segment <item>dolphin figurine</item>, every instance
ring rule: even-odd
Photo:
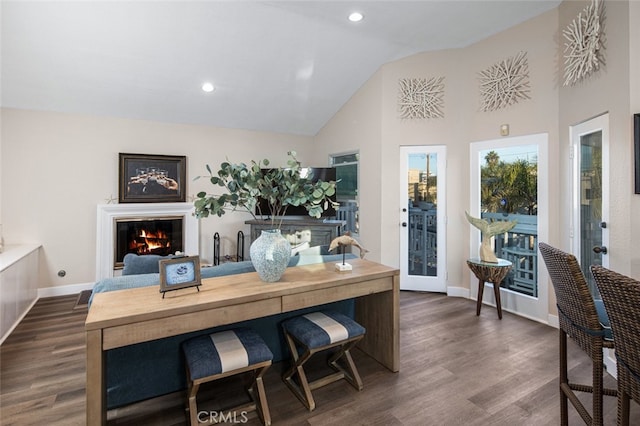
[[[357,242],[351,235],[349,230],[342,235],[332,240],[330,244],[329,251],[332,251],[340,246],[345,246],[349,245],[358,247],[360,254],[360,258],[363,259],[365,255],[368,251]]]

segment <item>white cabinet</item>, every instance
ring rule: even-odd
[[[39,245],[8,245],[0,256],[0,342],[1,344],[37,299],[39,256]]]

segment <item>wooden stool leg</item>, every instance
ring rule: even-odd
[[[190,422],[191,426],[197,426],[200,424],[198,420],[197,400],[196,399],[197,393],[199,389],[199,385],[195,384],[191,381],[189,381],[188,398],[188,407]]]
[[[285,383],[308,409],[309,411],[313,411],[315,408],[315,402],[311,392],[310,386],[302,365],[309,357],[307,356],[301,364],[297,362],[292,371],[285,379]],[[295,373],[298,377],[299,385],[295,383],[292,377]]]
[[[345,380],[346,380],[355,388],[359,391],[363,390],[363,384],[351,355],[350,351],[357,343],[361,339],[359,339],[342,346],[328,361],[331,366],[335,369],[342,372]],[[340,358],[344,358],[346,363],[347,368],[345,370],[336,363]]]
[[[249,393],[254,401],[256,409],[260,419],[265,426],[270,426],[271,422],[271,418],[265,391],[263,377],[269,366],[268,366],[254,370],[254,378],[252,384],[249,389]]]
[[[270,413],[267,400],[262,376],[256,378],[256,384],[258,399],[256,406],[262,421],[265,426],[271,426],[271,420]]]
[[[315,408],[315,403],[306,375],[302,366],[311,357],[312,352],[308,350],[304,352],[302,356],[299,356],[295,343],[288,333],[284,334],[294,361],[292,366],[283,374],[283,381],[291,390],[298,399],[306,406],[309,411],[313,411]],[[294,374],[297,374],[299,385],[294,382],[293,378]]]

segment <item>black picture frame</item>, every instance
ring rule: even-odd
[[[635,194],[640,194],[640,114],[634,114],[634,144],[635,182]]]
[[[197,287],[198,291],[201,284],[201,278],[200,261],[198,256],[185,256],[174,258],[159,260],[160,293],[164,295],[167,291],[171,291],[191,287]]]
[[[119,153],[119,203],[148,203],[171,202],[186,202],[186,156],[155,155],[123,153]]]

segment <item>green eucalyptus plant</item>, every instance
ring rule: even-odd
[[[213,215],[222,216],[227,211],[246,210],[256,219],[256,207],[258,216],[268,215],[271,219],[272,226],[279,228],[288,206],[304,206],[310,216],[317,218],[331,205],[339,206],[329,198],[335,194],[336,181],[312,181],[311,176],[302,175],[303,170],[296,158],[296,152],[290,151],[286,167],[268,168],[270,163],[267,159],[257,162],[252,160],[250,164],[223,162],[215,175],[208,164],[206,166],[211,184],[223,191],[221,195],[211,195],[204,191],[198,193],[194,204],[196,218],[205,218]],[[262,212],[258,198],[264,199],[270,208],[268,212]]]

